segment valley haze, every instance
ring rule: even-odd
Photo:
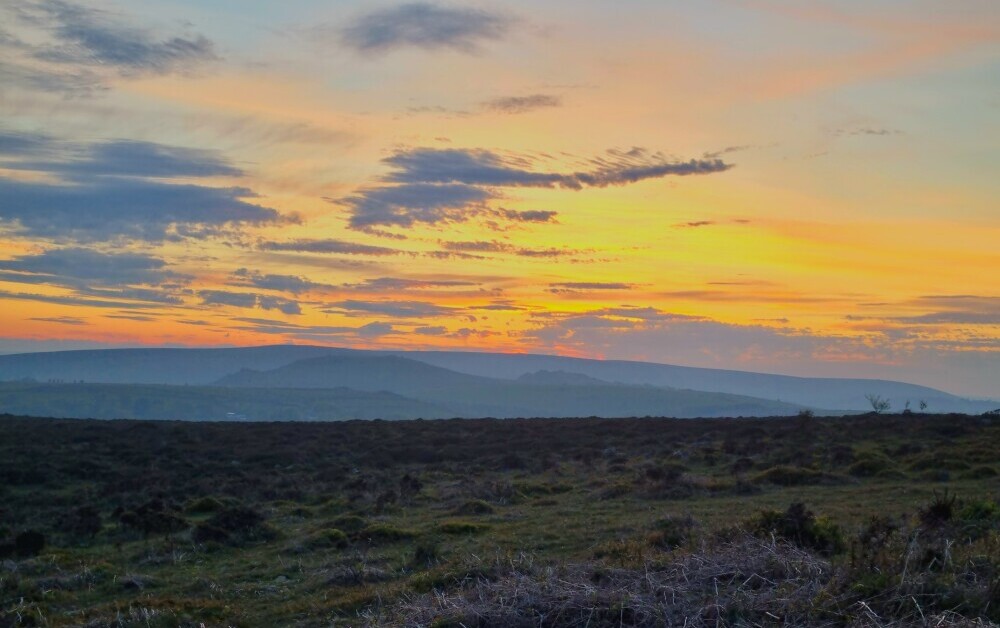
[[[430,351],[376,351],[297,345],[275,345],[262,347],[185,349],[114,349],[47,352],[0,356],[0,412],[66,417],[213,420],[337,420],[363,418],[404,419],[466,417],[577,417],[669,416],[686,418],[736,416],[786,416],[804,412],[829,415],[871,411],[870,394],[888,399],[896,410],[917,410],[921,401],[933,412],[981,413],[997,408],[998,402],[966,399],[924,386],[884,380],[797,377],[629,361],[594,360],[547,355]]]

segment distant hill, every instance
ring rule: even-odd
[[[390,391],[398,394],[409,395],[444,388],[463,386],[482,386],[499,380],[460,373],[399,356],[362,354],[339,354],[300,360],[268,371],[244,369],[221,378],[212,384],[219,386],[259,388],[324,388],[343,387],[366,391]]]
[[[888,380],[869,379],[800,377],[730,370],[689,367],[644,362],[583,359],[549,355],[430,351],[404,352],[407,357],[464,373],[490,377],[513,379],[542,370],[570,372],[609,382],[666,387],[743,395],[786,402],[814,408],[823,408],[862,412],[872,410],[864,395],[871,393],[890,399],[894,410],[902,410],[906,399],[915,408],[920,399],[926,400],[932,412],[962,412],[976,414],[996,408],[1000,402],[969,400],[929,387]]]
[[[518,377],[516,381],[526,384],[541,385],[591,386],[590,385],[606,386],[612,383],[581,374],[558,370],[554,371],[546,370],[540,370],[533,372],[524,374]]]
[[[319,420],[449,418],[456,416],[455,412],[431,403],[406,398],[392,393],[360,391],[342,388],[326,389],[242,389],[211,387],[132,384],[50,384],[8,382],[0,384],[0,412],[24,415],[69,418],[211,420],[215,421],[238,420]]]
[[[243,348],[171,348],[137,349],[83,350],[0,355],[0,382],[30,378],[42,382],[57,380],[68,382],[170,384],[204,385],[244,368],[263,370],[273,369],[305,358],[344,353],[365,353],[353,350],[323,347],[290,345],[275,345]]]
[[[213,385],[254,388],[321,388],[344,387],[367,391],[386,391],[451,409],[460,417],[503,417],[543,416],[548,417],[601,416],[611,417],[661,415],[680,417],[795,414],[800,408],[794,405],[742,396],[652,387],[641,387],[603,382],[570,373],[545,373],[523,380],[513,381],[464,374],[403,357],[390,355],[336,355],[302,360],[267,372],[244,370],[217,380]]]
[[[245,371],[267,372],[271,387],[275,377],[286,385],[311,388],[332,386],[330,381],[309,380],[308,368],[282,369],[302,360],[330,357],[341,358],[341,386],[367,391],[390,390],[402,395],[440,388],[435,403],[445,394],[452,395],[448,407],[457,401],[459,411],[481,413],[493,410],[498,415],[515,409],[523,415],[536,415],[555,408],[557,393],[539,388],[637,386],[670,389],[670,399],[678,401],[677,391],[696,391],[739,396],[756,400],[756,409],[742,414],[772,413],[775,409],[805,407],[835,411],[869,411],[865,395],[870,392],[891,399],[894,409],[901,409],[907,399],[915,407],[921,398],[929,404],[929,411],[979,413],[995,408],[998,402],[970,401],[932,388],[887,380],[811,378],[638,362],[593,360],[544,355],[433,351],[368,351],[313,346],[279,345],[241,348],[195,349],[126,349],[67,351],[0,356],[0,381],[22,380],[128,384],[207,385],[222,381],[228,386],[248,386],[254,375]],[[625,394],[618,416],[650,407],[629,402],[630,395]],[[346,362],[350,359],[379,359],[388,357],[400,358],[408,362]],[[380,369],[364,369],[351,379],[352,365],[381,364]],[[529,384],[535,396],[521,400],[510,395],[524,395]],[[420,370],[414,362],[448,371]],[[495,380],[518,384],[523,387],[503,388]],[[644,403],[659,404],[667,398],[649,398]],[[654,414],[669,414],[669,405],[662,408]],[[477,396],[462,390],[461,385],[477,391]],[[396,382],[393,389],[377,382]],[[552,403],[540,405],[547,394]],[[765,399],[771,405],[758,405]]]

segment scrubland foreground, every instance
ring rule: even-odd
[[[244,424],[61,420],[0,416],[0,626],[380,626],[753,626],[757,625],[986,626],[1000,621],[1000,417],[872,415],[840,418],[710,419],[566,419]]]

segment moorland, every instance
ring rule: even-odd
[[[247,423],[71,420],[0,415],[0,626],[313,626],[336,625],[487,626],[632,626],[875,625],[982,626],[1000,622],[1000,416],[908,414],[816,417],[803,415],[765,419],[517,419]]]

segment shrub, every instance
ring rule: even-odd
[[[371,544],[388,543],[396,542],[413,538],[418,535],[413,531],[396,527],[388,524],[377,523],[369,525],[357,533],[358,538]]]
[[[442,533],[456,535],[473,534],[477,534],[489,529],[489,525],[480,523],[463,521],[447,521],[440,524],[439,529]]]
[[[955,515],[957,498],[953,495],[949,495],[946,489],[942,494],[935,493],[933,500],[926,506],[922,508],[918,511],[918,516],[922,524],[929,527],[937,527],[951,521]]]
[[[663,483],[672,482],[681,478],[683,474],[690,469],[682,463],[672,461],[663,464],[647,468],[645,471],[645,477],[652,482]]]
[[[495,511],[494,507],[484,500],[469,500],[464,503],[455,510],[455,514],[464,516],[493,514]]]
[[[753,459],[746,457],[740,457],[731,464],[730,469],[730,474],[737,475],[743,474],[749,471],[753,468],[754,464]]]
[[[890,460],[885,456],[880,454],[868,453],[858,456],[858,460],[848,467],[848,473],[853,476],[860,477],[868,477],[877,476],[889,470],[892,464]]]
[[[335,528],[329,528],[318,532],[311,537],[308,542],[308,546],[313,549],[326,548],[342,549],[348,546],[349,540],[347,534],[340,530]]]
[[[217,512],[224,508],[224,504],[219,500],[213,497],[208,496],[204,496],[199,498],[191,500],[185,505],[185,512],[191,514],[204,514]]]
[[[767,537],[773,535],[779,536],[801,547],[814,550],[824,555],[830,555],[842,552],[846,548],[840,527],[825,517],[818,518],[801,503],[797,502],[791,504],[785,512],[770,510],[763,510],[749,522],[749,528],[756,536]]]
[[[930,470],[926,470],[919,474],[919,479],[926,482],[949,482],[951,478],[951,474],[949,471],[941,469],[934,469]]]
[[[90,539],[95,536],[102,529],[102,523],[100,515],[96,508],[88,505],[79,507],[72,512],[63,517],[59,524],[59,530],[71,536]]]
[[[915,471],[938,471],[942,470],[949,471],[962,471],[967,470],[971,467],[966,462],[938,455],[922,455],[914,460],[910,465],[910,470]]]
[[[698,524],[690,515],[679,517],[669,515],[654,523],[654,530],[648,537],[649,544],[666,549],[674,549],[684,544],[691,536]]]
[[[793,486],[817,484],[823,481],[825,474],[818,471],[801,467],[795,467],[784,465],[777,465],[769,468],[758,474],[753,477],[753,481],[757,483],[766,483],[784,486]]]
[[[202,544],[211,543],[227,544],[231,541],[229,533],[221,529],[206,523],[199,523],[194,528],[192,532],[192,540],[196,543]]]
[[[984,536],[988,531],[1000,528],[1000,506],[997,502],[987,499],[975,499],[962,504],[956,515],[957,522],[961,524],[963,531],[971,538],[978,538]]]
[[[195,527],[192,537],[195,542],[214,542],[238,545],[251,542],[272,540],[278,535],[271,527],[266,524],[264,516],[255,510],[245,506],[237,506],[222,510],[214,515],[207,521]]]
[[[995,468],[988,466],[979,466],[961,474],[961,479],[971,479],[975,480],[992,478],[996,477],[998,473]]]
[[[438,542],[433,539],[426,539],[416,543],[413,556],[410,562],[411,566],[418,568],[425,568],[433,566],[440,561],[440,548]]]
[[[368,521],[364,518],[353,514],[346,514],[335,518],[331,522],[332,527],[351,533],[356,533],[360,531],[368,525]]]
[[[14,540],[14,551],[15,555],[24,558],[36,556],[41,552],[46,543],[45,535],[35,530],[28,530],[17,535]]]
[[[130,529],[141,532],[144,538],[152,535],[169,534],[189,528],[189,523],[171,507],[161,500],[156,499],[145,503],[133,511],[122,512],[119,517],[119,522],[123,528]]]

